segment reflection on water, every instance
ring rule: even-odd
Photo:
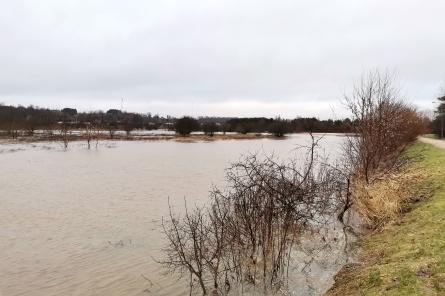
[[[68,151],[64,151],[61,145],[52,143],[0,145],[0,163],[2,168],[0,182],[0,249],[2,262],[0,266],[0,295],[185,295],[187,290],[184,283],[171,275],[165,275],[163,269],[156,263],[162,243],[161,220],[168,212],[167,197],[175,207],[180,208],[185,201],[200,203],[205,202],[211,185],[223,185],[224,167],[245,153],[257,151],[273,152],[284,159],[301,152],[295,151],[296,145],[308,144],[309,138],[304,135],[295,135],[285,140],[261,139],[257,140],[184,143],[172,141],[146,142],[105,142],[97,149],[87,150],[83,142],[71,143]],[[342,138],[337,136],[326,136],[321,143],[331,155],[337,153]]]

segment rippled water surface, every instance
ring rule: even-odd
[[[201,203],[206,201],[208,192],[212,184],[223,185],[224,169],[243,154],[256,151],[272,152],[285,158],[302,153],[294,150],[296,146],[310,143],[307,135],[294,135],[285,140],[273,140],[269,139],[183,143],[172,141],[146,142],[102,142],[98,148],[89,150],[80,142],[72,143],[66,152],[59,143],[20,144],[0,144],[0,260],[0,295],[10,296],[22,295],[183,295],[187,293],[186,284],[171,275],[165,275],[163,270],[155,260],[159,258],[159,250],[163,243],[161,231],[161,218],[168,213],[167,197],[179,209],[185,201]],[[335,154],[343,138],[336,136],[326,136],[321,143],[329,155]]]

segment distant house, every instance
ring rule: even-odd
[[[159,128],[161,129],[170,130],[174,129],[174,123],[168,122],[161,124]]]
[[[120,110],[116,109],[110,109],[105,113],[109,115],[114,115],[116,116],[122,113]]]
[[[77,109],[71,108],[63,108],[61,111],[64,115],[73,116],[77,115]]]
[[[62,115],[63,115],[61,119],[62,119],[63,122],[71,124],[71,125],[76,123],[77,121],[77,109],[71,108],[63,108],[61,111]]]
[[[122,113],[120,110],[116,109],[109,109],[106,113],[106,121],[107,121],[109,126],[113,128],[117,128],[121,122]]]

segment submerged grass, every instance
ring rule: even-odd
[[[428,172],[428,176],[418,181],[416,185],[420,189],[430,188],[431,192],[430,197],[426,200],[413,203],[411,209],[399,218],[383,227],[381,231],[370,234],[362,238],[360,243],[362,264],[349,266],[343,269],[336,277],[336,283],[326,295],[445,295],[445,151],[427,144],[417,143],[412,146],[408,152],[414,154],[420,153],[423,157],[420,161],[415,163],[411,167]]]

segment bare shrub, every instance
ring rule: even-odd
[[[206,123],[203,123],[202,125],[202,129],[205,135],[207,135],[211,137],[213,137],[215,133],[219,131],[219,126],[214,122],[210,122]]]
[[[94,127],[88,122],[87,122],[83,124],[84,126],[84,133],[87,143],[87,148],[90,149],[91,147],[91,142],[93,138],[94,134]]]
[[[205,229],[207,225],[204,221],[204,212],[201,208],[196,208],[190,213],[185,205],[186,211],[185,217],[175,217],[170,206],[170,219],[167,224],[163,222],[164,232],[170,244],[164,250],[166,257],[162,263],[172,272],[178,271],[181,275],[186,271],[190,274],[190,282],[192,288],[193,279],[198,279],[203,294],[207,294],[207,289],[204,282],[205,263],[206,261],[204,257],[207,253],[206,246],[208,242],[208,238]]]
[[[344,148],[345,156],[344,163],[351,181],[351,194],[349,207],[354,206],[355,210],[359,212],[370,227],[377,227],[393,218],[398,214],[411,196],[408,185],[415,178],[412,172],[408,172],[407,164],[414,158],[405,153],[406,147],[410,144],[425,130],[425,119],[415,108],[409,105],[402,100],[398,90],[394,86],[393,78],[389,75],[376,72],[372,72],[362,78],[360,82],[355,86],[351,95],[345,97],[345,103],[352,115],[353,128],[353,134],[348,137]]]
[[[407,104],[400,98],[399,92],[394,86],[393,79],[387,74],[381,74],[377,71],[364,76],[354,88],[352,95],[345,97],[345,103],[352,115],[353,127],[353,136],[348,137],[345,152],[351,173],[358,178],[363,178],[368,184],[379,178],[384,174],[400,167],[406,162],[404,150],[423,130],[423,120],[414,107]]]
[[[93,132],[92,130],[95,140],[96,140],[95,143],[95,147],[97,150],[99,143],[100,136],[101,134],[101,130],[99,125],[97,125],[93,127]]]
[[[66,122],[59,122],[58,124],[59,128],[60,136],[63,143],[65,149],[69,148],[68,147],[69,140],[70,134],[70,124]]]
[[[194,131],[199,130],[199,122],[195,119],[191,117],[187,116],[185,116],[177,120],[174,126],[176,133],[182,136],[186,136],[190,134],[190,133]]]
[[[107,128],[109,133],[110,139],[113,139],[117,129],[117,123],[113,122],[109,122],[111,123],[108,123]]]
[[[226,177],[229,186],[224,192],[216,188],[211,191],[211,204],[206,208],[195,208],[190,213],[186,205],[185,216],[181,218],[170,211],[170,217],[163,222],[164,230],[168,243],[165,249],[166,258],[162,262],[170,271],[189,272],[191,287],[196,280],[204,294],[208,292],[207,282],[211,282],[214,290],[225,295],[234,284],[239,287],[247,284],[253,287],[257,286],[264,290],[276,291],[284,283],[288,273],[289,261],[293,247],[297,242],[300,234],[309,229],[316,229],[326,222],[326,218],[336,212],[341,205],[338,195],[344,194],[340,188],[344,188],[343,177],[338,169],[325,164],[316,152],[317,141],[314,139],[303,165],[298,165],[296,161],[285,163],[279,162],[273,157],[267,157],[256,154],[250,155],[233,165],[227,170]]]

